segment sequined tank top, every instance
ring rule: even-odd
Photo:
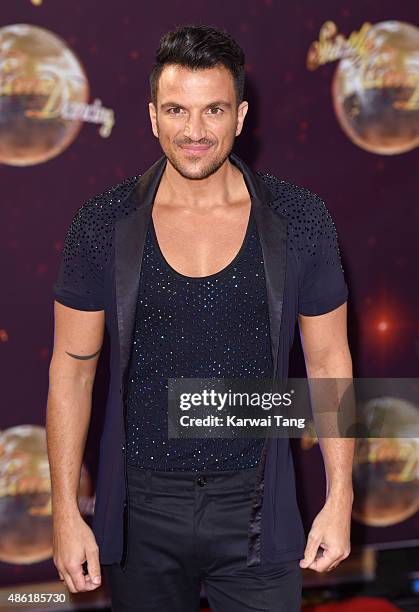
[[[133,344],[129,367],[127,406],[127,463],[140,468],[160,470],[190,471],[243,469],[256,466],[259,461],[264,440],[248,438],[168,438],[167,432],[168,378],[192,377],[257,378],[271,378],[273,365],[270,344],[269,320],[262,251],[255,222],[251,211],[244,241],[234,259],[222,271],[203,277],[185,276],[171,267],[160,250],[152,218],[148,226],[140,278]]]

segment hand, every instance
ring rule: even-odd
[[[61,580],[64,580],[70,592],[91,591],[101,586],[101,570],[99,560],[99,550],[93,533],[80,514],[76,512],[70,517],[54,517],[53,540],[53,560]],[[88,574],[84,575],[82,564],[87,561]]]
[[[323,508],[315,518],[308,536],[304,556],[300,563],[300,567],[312,569],[318,572],[330,571],[338,566],[341,561],[350,555],[350,535],[351,513],[353,495],[351,491],[351,495],[343,494],[329,497]],[[319,547],[324,550],[319,552]]]

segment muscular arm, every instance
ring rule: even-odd
[[[353,499],[352,470],[354,451],[354,439],[344,438],[320,437],[319,442],[325,466],[326,476],[326,501],[322,512],[316,518],[309,534],[304,560],[299,564],[320,571],[333,569],[340,561],[348,556],[350,551],[350,522]],[[337,398],[341,398],[346,387],[352,378],[352,362],[347,339],[347,306],[346,302],[332,311],[318,316],[299,316],[299,325],[308,378],[323,378],[344,379],[336,382]],[[323,557],[314,558],[319,546],[324,548]]]
[[[104,334],[104,311],[82,311],[67,307],[56,301],[54,305],[55,321],[54,348],[49,370],[49,385],[46,421],[48,457],[50,463],[52,508],[54,527],[61,532],[61,527],[80,519],[77,497],[83,455],[90,421],[92,390]]]

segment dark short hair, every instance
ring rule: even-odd
[[[245,56],[243,50],[228,32],[204,25],[188,25],[179,27],[172,31],[167,32],[160,40],[160,45],[156,53],[156,60],[150,75],[150,85],[152,102],[156,105],[158,80],[165,65],[174,64],[186,67],[192,70],[211,68],[221,64],[227,68],[233,76],[238,105],[243,100],[245,75]]]

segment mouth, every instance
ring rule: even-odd
[[[210,149],[211,145],[181,145],[180,148],[193,155],[196,156],[202,155]]]

